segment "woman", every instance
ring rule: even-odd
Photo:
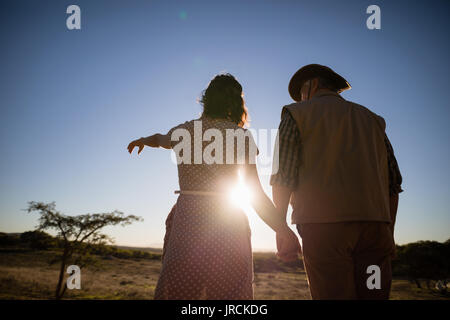
[[[231,187],[238,183],[238,172],[253,192],[251,204],[260,217],[284,240],[283,259],[288,260],[295,259],[300,251],[300,245],[296,236],[279,214],[271,201],[264,192],[260,183],[255,163],[256,154],[250,153],[257,148],[252,138],[246,139],[244,144],[235,143],[229,148],[230,139],[227,139],[227,132],[250,133],[242,127],[247,123],[247,110],[243,99],[242,88],[238,81],[230,74],[222,74],[215,77],[204,92],[201,101],[203,112],[199,119],[186,122],[173,128],[165,135],[157,134],[131,142],[128,147],[129,152],[138,147],[138,155],[145,146],[174,149],[177,157],[180,194],[166,222],[166,233],[161,273],[155,292],[155,299],[211,299],[215,300],[246,299],[253,299],[253,267],[250,230],[247,217],[240,207],[231,206],[228,195]],[[171,141],[183,136],[182,142]],[[180,150],[178,143],[184,143],[184,149]],[[215,148],[211,150],[213,135]]]

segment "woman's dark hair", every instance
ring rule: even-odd
[[[214,77],[210,82],[207,89],[203,93],[200,102],[203,106],[203,111],[202,116],[206,116],[212,118],[220,118],[227,119],[242,127],[248,122],[248,114],[242,94],[242,87],[238,81],[230,74],[226,73],[227,74],[220,74]]]

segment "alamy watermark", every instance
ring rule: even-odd
[[[377,289],[381,289],[381,271],[379,266],[377,265],[371,265],[367,267],[366,272],[367,274],[371,274],[368,278],[366,282],[366,285],[369,290]]]
[[[173,147],[172,161],[177,164],[205,164],[209,165],[216,164],[224,164],[228,165],[235,164],[257,164],[261,174],[274,174],[278,172],[279,159],[278,158],[278,129],[245,129],[241,128],[220,130],[216,128],[210,128],[203,130],[201,120],[195,120],[193,132],[183,128],[174,129],[170,136],[171,142],[177,142]]]
[[[69,30],[80,30],[81,28],[81,10],[79,6],[77,5],[71,5],[67,7],[66,12],[66,13],[71,15],[66,19],[66,25]]]
[[[67,289],[71,290],[74,289],[81,289],[81,271],[79,266],[75,265],[69,265],[67,269],[67,273],[71,275],[67,278],[66,283]]]
[[[369,30],[372,30],[377,29],[377,30],[381,29],[381,10],[379,6],[377,5],[371,5],[367,7],[366,12],[366,13],[371,15],[366,19],[366,25]]]

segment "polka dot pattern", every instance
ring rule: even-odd
[[[171,220],[167,225],[161,273],[155,291],[155,299],[195,300],[200,299],[223,300],[232,300],[236,299],[245,300],[253,299],[253,264],[251,242],[251,232],[246,214],[239,208],[229,203],[229,197],[225,192],[223,196],[208,196],[184,194],[180,195],[174,208],[169,216]],[[220,191],[224,185],[222,181],[237,182],[237,175],[238,165],[182,165],[178,165],[181,190],[187,190]],[[225,120],[203,119],[203,130],[212,127],[221,130],[238,127],[231,122]],[[189,122],[182,125],[192,131],[192,126]]]

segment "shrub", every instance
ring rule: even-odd
[[[40,231],[28,231],[21,234],[20,237],[21,242],[26,245],[33,249],[40,250],[46,250],[50,248],[54,248],[57,247],[57,242],[55,238],[48,234],[44,232]]]

